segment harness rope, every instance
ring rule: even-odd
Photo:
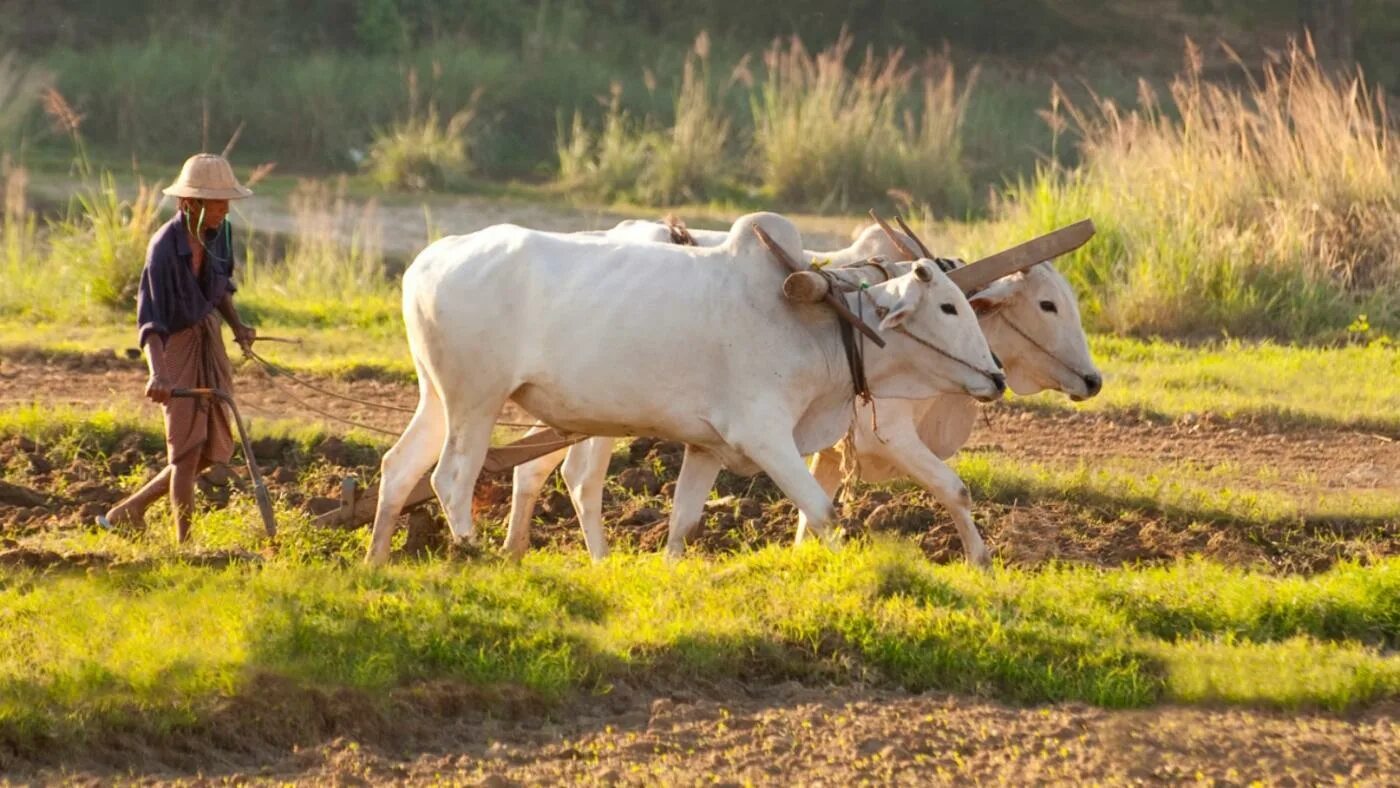
[[[285,367],[280,367],[264,358],[250,348],[246,348],[245,354],[259,364],[271,376],[283,376],[313,391],[340,400],[388,411],[393,411],[411,414],[415,412],[415,408],[409,408],[393,404],[370,401],[344,395],[321,387],[298,376]]]
[[[336,415],[320,409],[306,401],[278,383],[274,378],[281,376],[320,394],[348,402],[382,410],[414,414],[416,409],[386,403],[370,401],[341,394],[321,387],[297,375],[286,368],[269,361],[248,347],[244,349],[245,355],[256,362],[267,374],[268,382],[272,387],[301,407],[320,416],[343,424],[393,436],[401,434],[369,424]],[[542,422],[529,423],[503,422],[494,422],[499,426],[519,428],[533,428],[547,426]]]
[[[997,314],[1000,318],[1018,334],[1029,343],[1047,357],[1054,361],[1077,377],[1082,378],[1083,374],[1065,362],[1038,342],[1028,334],[1020,328],[1017,324],[1004,314]]]

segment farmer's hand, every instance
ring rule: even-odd
[[[235,340],[244,351],[249,350],[256,338],[256,330],[245,324],[241,324],[234,328],[234,336]]]
[[[153,375],[149,379],[145,391],[145,396],[155,402],[161,404],[167,403],[171,398],[171,391],[173,387],[163,376]]]

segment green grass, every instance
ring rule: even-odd
[[[125,437],[133,434],[141,437],[142,446],[148,449],[158,449],[164,445],[164,426],[158,418],[133,418],[127,411],[109,407],[85,409],[35,402],[34,404],[0,408],[0,437],[22,436],[32,440],[63,461],[84,460],[107,454]],[[308,455],[312,447],[331,435],[324,427],[288,420],[258,420],[250,425],[250,439],[269,438],[287,442],[297,451]],[[349,444],[367,457],[375,456],[386,447],[384,440],[354,430],[343,436]]]
[[[5,570],[0,576],[0,735],[25,747],[48,735],[65,739],[118,727],[179,727],[193,722],[258,675],[279,675],[301,686],[344,687],[375,693],[418,681],[445,679],[470,685],[518,684],[549,698],[604,689],[612,679],[649,676],[861,679],[981,694],[1022,703],[1075,699],[1111,707],[1140,706],[1164,700],[1346,708],[1400,692],[1400,660],[1380,648],[1397,639],[1400,564],[1345,566],[1305,583],[1194,563],[1151,570],[1100,571],[1052,567],[1032,572],[931,566],[906,544],[853,544],[835,555],[819,547],[767,549],[714,563],[690,559],[672,568],[656,556],[619,555],[596,567],[580,555],[534,554],[521,567],[481,560],[466,566],[432,559],[375,572],[283,561],[213,570],[185,566],[177,559],[78,574]]]
[[[1085,462],[1068,467],[1026,462],[1010,454],[973,452],[957,455],[953,468],[979,499],[1009,502],[1050,499],[1066,501],[1085,508],[1100,507],[1120,512],[1126,510],[1167,515],[1178,521],[1250,525],[1269,525],[1336,522],[1381,525],[1400,523],[1400,498],[1393,490],[1295,491],[1279,489],[1279,478],[1268,478],[1268,470],[1259,470],[1252,478],[1233,466],[1205,468],[1192,461],[1128,463],[1115,457],[1110,468]],[[1307,480],[1287,480],[1305,485]]]
[[[1303,347],[1235,340],[1195,346],[1101,335],[1091,337],[1091,352],[1106,376],[1103,392],[1092,400],[1077,404],[1053,395],[1012,401],[1028,407],[1138,413],[1152,418],[1175,419],[1186,414],[1259,422],[1267,426],[1314,426],[1372,431],[1400,438],[1400,349],[1386,340],[1329,348]]]

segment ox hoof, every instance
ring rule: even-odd
[[[508,543],[503,546],[504,557],[509,561],[513,563],[518,563],[523,560],[529,548],[528,541],[523,541],[518,544],[512,544]]]
[[[449,544],[447,550],[447,557],[453,559],[469,560],[481,557],[482,551],[476,540],[469,538],[461,538],[459,539],[453,539]]]

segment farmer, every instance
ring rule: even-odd
[[[177,542],[185,542],[190,534],[196,476],[203,469],[232,458],[233,440],[229,417],[221,403],[208,397],[171,397],[175,388],[216,388],[231,391],[231,367],[222,338],[220,317],[232,327],[235,340],[246,349],[254,340],[256,332],[242,321],[234,305],[232,236],[226,219],[230,200],[245,198],[253,193],[238,182],[226,158],[203,152],[186,160],[177,181],[163,192],[178,199],[178,213],[152,236],[140,282],[137,309],[139,343],[146,351],[150,374],[144,395],[163,406],[168,464],[148,483],[97,520],[100,527],[127,526],[144,527],[144,515],[149,506],[169,492],[176,521]]]

